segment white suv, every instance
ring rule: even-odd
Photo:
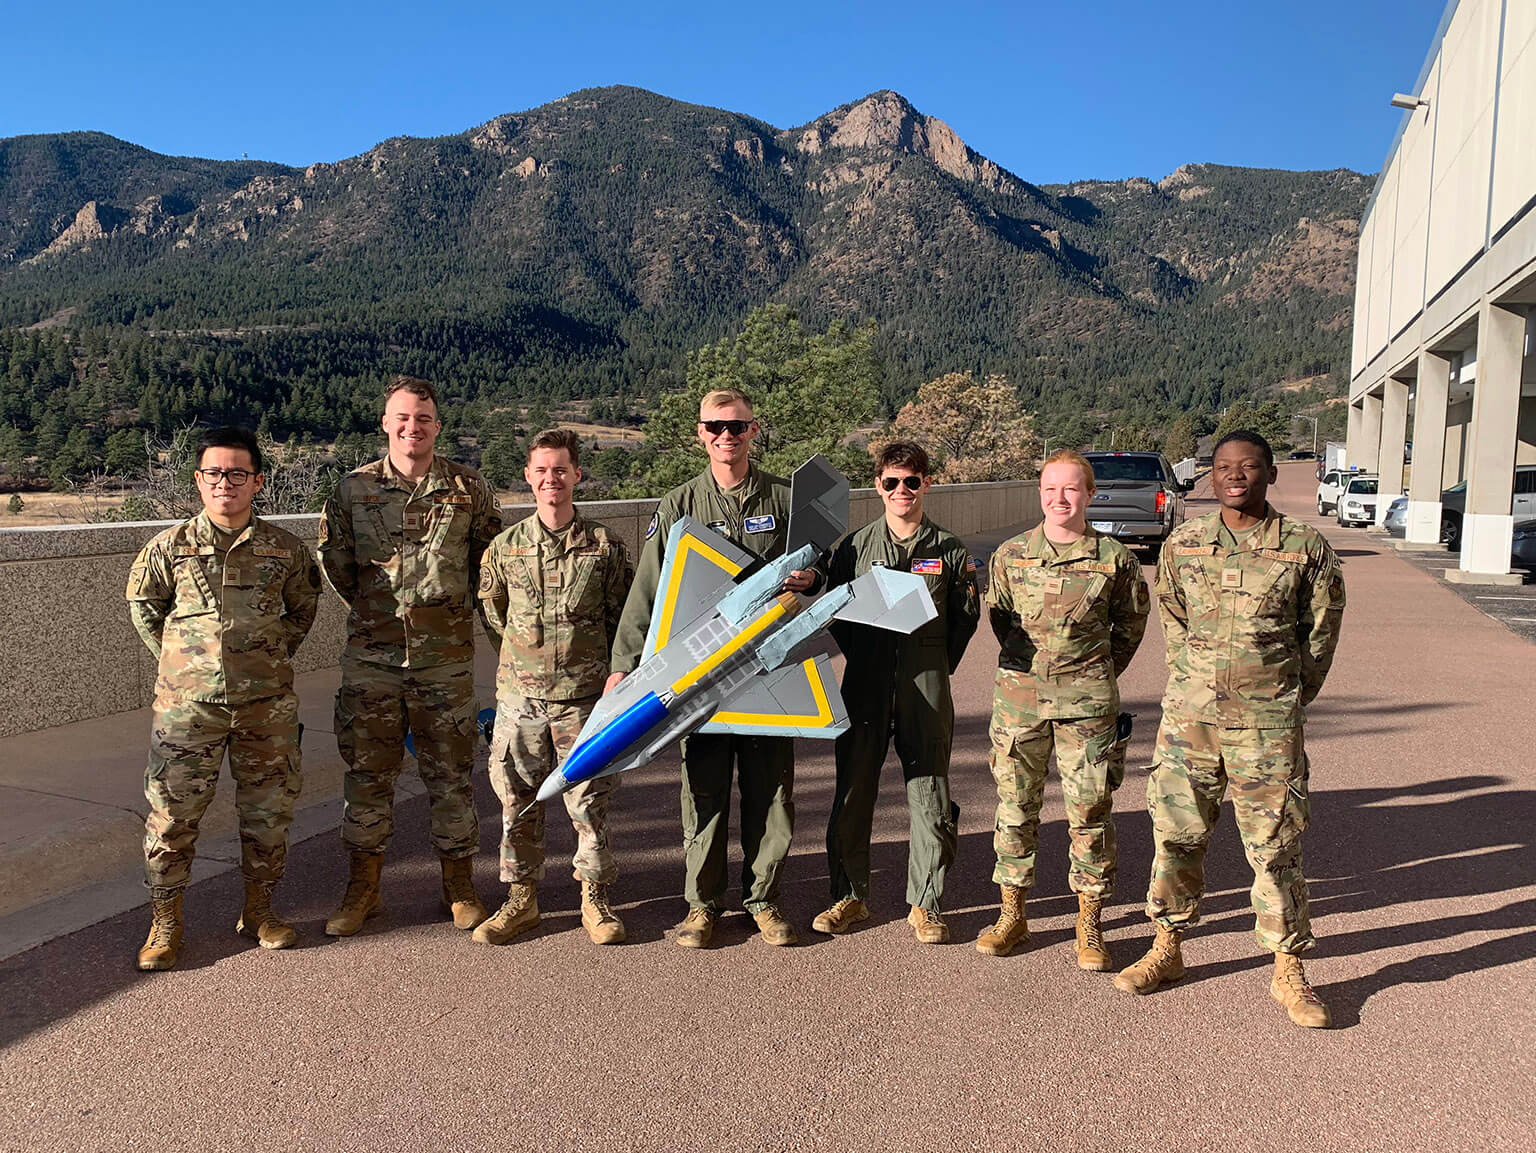
[[[1378,489],[1378,478],[1376,474],[1356,473],[1345,477],[1343,490],[1336,496],[1337,521],[1340,526],[1350,526],[1356,524],[1366,525],[1374,523]]]
[[[1336,469],[1330,469],[1323,474],[1317,489],[1317,515],[1326,515],[1336,510],[1338,498],[1347,480],[1354,474],[1348,471]]]

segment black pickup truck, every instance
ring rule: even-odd
[[[1127,544],[1144,546],[1155,560],[1163,542],[1172,530],[1185,519],[1184,494],[1193,488],[1193,482],[1182,482],[1175,478],[1172,466],[1160,452],[1089,452],[1084,454],[1093,467],[1097,491],[1089,503],[1087,518],[1093,529]]]

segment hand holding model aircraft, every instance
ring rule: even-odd
[[[825,629],[836,618],[908,634],[938,615],[922,576],[880,568],[812,599],[784,589],[789,573],[810,568],[846,530],[850,482],[818,454],[795,471],[791,481],[791,511],[787,552],[775,561],[760,562],[690,517],[672,525],[642,663],[598,702],[566,760],[542,783],[536,798],[542,802],[583,781],[644,765],[672,741],[695,732],[834,738],[848,729],[847,714],[829,660],[838,650]]]

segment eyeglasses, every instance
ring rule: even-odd
[[[243,487],[249,480],[253,474],[249,471],[244,469],[223,469],[210,467],[197,469],[197,473],[210,488],[217,486],[221,480],[236,488]]]
[[[924,478],[916,475],[907,475],[902,477],[890,476],[882,477],[879,482],[883,492],[890,493],[895,491],[899,485],[903,485],[910,491],[915,492],[921,488]]]
[[[699,424],[710,436],[718,436],[728,432],[732,435],[739,437],[743,435],[755,421],[751,420],[699,420]]]

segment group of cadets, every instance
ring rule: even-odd
[[[183,937],[181,905],[197,834],[227,750],[235,785],[246,893],[236,930],[275,950],[298,936],[271,908],[301,777],[292,656],[312,625],[324,574],[350,610],[334,726],[345,768],[343,838],[350,860],[346,892],[324,931],[347,937],[381,911],[380,873],[393,826],[394,785],[409,744],[428,793],[444,911],[477,941],[501,946],[538,924],[545,827],[537,788],[569,752],[598,699],[641,663],[672,524],[688,515],[762,560],[783,555],[788,532],[789,484],[751,461],[758,425],[748,397],[726,389],[702,399],[697,430],[710,467],[660,499],[633,570],[619,537],[575,508],[581,448],[573,432],[549,429],[531,439],[525,471],[535,514],[504,531],[494,494],[476,471],[437,456],[438,400],[428,381],[399,376],[385,392],[386,456],[347,475],[321,516],[318,564],[300,539],[251,514],[265,468],[256,438],[245,429],[215,429],[200,443],[196,480],[204,511],[147,543],[131,569],[127,592],[133,623],[159,662],[146,784],[145,870],[154,912],[139,969],[172,968]],[[1147,954],[1113,978],[1118,989],[1143,995],[1184,975],[1181,935],[1198,920],[1205,851],[1230,779],[1239,832],[1253,875],[1258,943],[1276,956],[1270,992],[1297,1025],[1327,1026],[1328,1010],[1307,982],[1298,955],[1313,945],[1299,844],[1309,813],[1303,708],[1318,694],[1336,647],[1345,594],[1338,559],[1319,533],[1268,505],[1274,454],[1260,435],[1239,431],[1216,445],[1211,482],[1221,509],[1183,524],[1164,542],[1155,587],[1170,669],[1148,792],[1155,853],[1146,906],[1156,934]],[[1055,752],[1070,833],[1069,884],[1077,896],[1076,963],[1088,971],[1114,968],[1099,922],[1117,872],[1112,796],[1124,778],[1128,725],[1116,685],[1141,643],[1152,601],[1130,551],[1086,523],[1095,483],[1090,462],[1069,449],[1048,457],[1039,478],[1043,521],[992,554],[986,600],[1000,650],[990,731],[1000,916],[976,941],[978,952],[1001,957],[1029,940],[1026,913],[1048,762]],[[956,854],[958,813],[948,780],[954,716],[950,680],[982,615],[974,567],[963,542],[924,515],[931,465],[921,446],[896,442],[877,454],[876,485],[886,515],[840,541],[817,567],[791,573],[784,588],[810,596],[884,566],[923,575],[938,615],[908,637],[839,622],[832,631],[848,659],[842,689],[850,726],[835,742],[836,781],[826,840],[831,904],[811,922],[815,932],[841,935],[869,917],[871,831],[881,769],[893,739],[909,803],[908,921],[920,943],[948,942],[942,890]],[[694,733],[681,742],[686,915],[674,938],[683,947],[706,948],[725,903],[732,780],[740,792],[743,903],[770,945],[797,941],[777,895],[794,828],[794,745],[789,737]],[[494,914],[480,902],[471,875],[479,834],[471,777],[476,726],[472,631],[475,609],[499,650],[489,776],[503,807],[500,874],[508,893]],[[609,775],[566,791],[583,927],[596,944],[622,943],[626,930],[608,895],[617,874],[607,820],[618,778]]]

